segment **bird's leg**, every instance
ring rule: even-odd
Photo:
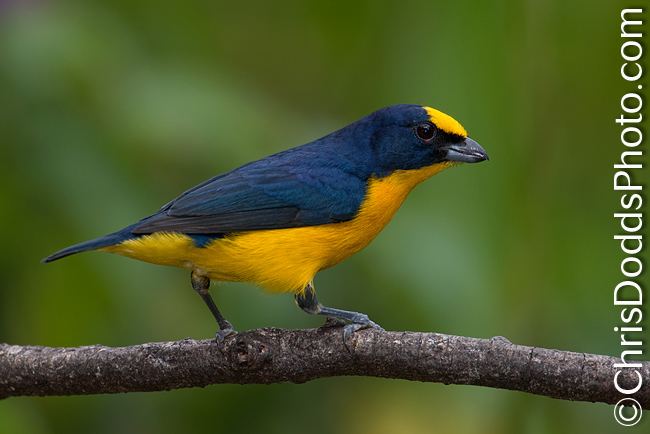
[[[319,303],[314,289],[312,285],[308,284],[302,292],[295,295],[296,302],[301,309],[309,314],[322,315],[337,320],[342,320],[348,323],[344,326],[343,333],[344,339],[349,338],[351,334],[358,330],[371,327],[383,330],[380,326],[369,319],[367,315],[362,313],[327,307]]]
[[[191,277],[192,288],[199,294],[213,315],[217,322],[219,327],[219,330],[216,335],[216,340],[221,341],[229,335],[230,335],[236,332],[230,322],[226,320],[217,307],[209,292],[210,280],[207,276],[198,273],[192,270]]]

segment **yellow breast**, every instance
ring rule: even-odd
[[[234,234],[215,240],[204,247],[196,247],[192,239],[184,234],[174,233],[157,233],[124,242],[118,245],[109,247],[103,250],[154,263],[198,270],[215,280],[252,282],[274,292],[299,292],[310,282],[318,271],[336,264],[365,247],[388,223],[414,186],[450,165],[450,163],[442,163],[416,170],[398,171],[384,178],[373,179],[369,182],[365,199],[357,215],[350,221],[323,225],[295,228],[253,231]]]

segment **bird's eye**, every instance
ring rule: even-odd
[[[416,134],[419,139],[426,142],[430,141],[433,137],[435,132],[435,128],[431,124],[427,123],[423,123],[416,126],[415,131]]]

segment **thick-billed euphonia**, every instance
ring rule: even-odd
[[[191,282],[211,311],[219,325],[218,337],[222,338],[235,331],[218,309],[208,291],[211,280],[222,281],[252,282],[271,291],[293,293],[298,306],[308,313],[322,315],[346,322],[345,336],[361,328],[378,326],[364,314],[327,307],[318,302],[312,282],[316,273],[340,262],[365,247],[385,227],[414,186],[442,170],[459,163],[474,163],[489,159],[485,150],[468,136],[462,125],[450,116],[430,107],[415,105],[395,105],[377,111],[339,130],[312,142],[266,157],[210,179],[188,190],[153,214],[117,232],[63,249],[43,259],[50,262],[78,252],[97,250],[114,253],[153,263],[181,267],[191,270]]]

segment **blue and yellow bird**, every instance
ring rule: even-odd
[[[97,250],[114,253],[152,263],[191,269],[191,283],[212,312],[220,328],[217,337],[222,339],[235,330],[222,315],[208,292],[211,280],[220,281],[252,282],[270,291],[293,293],[298,306],[308,313],[322,315],[344,322],[346,336],[363,327],[379,327],[364,314],[324,306],[318,302],[312,281],[319,271],[333,266],[367,246],[390,221],[409,193],[416,185],[446,168],[463,162],[474,163],[489,159],[485,150],[469,137],[462,125],[450,116],[430,107],[415,105],[395,105],[380,110],[318,140],[266,157],[210,179],[188,190],[153,214],[117,232],[63,249],[44,259],[50,262],[78,252]]]

